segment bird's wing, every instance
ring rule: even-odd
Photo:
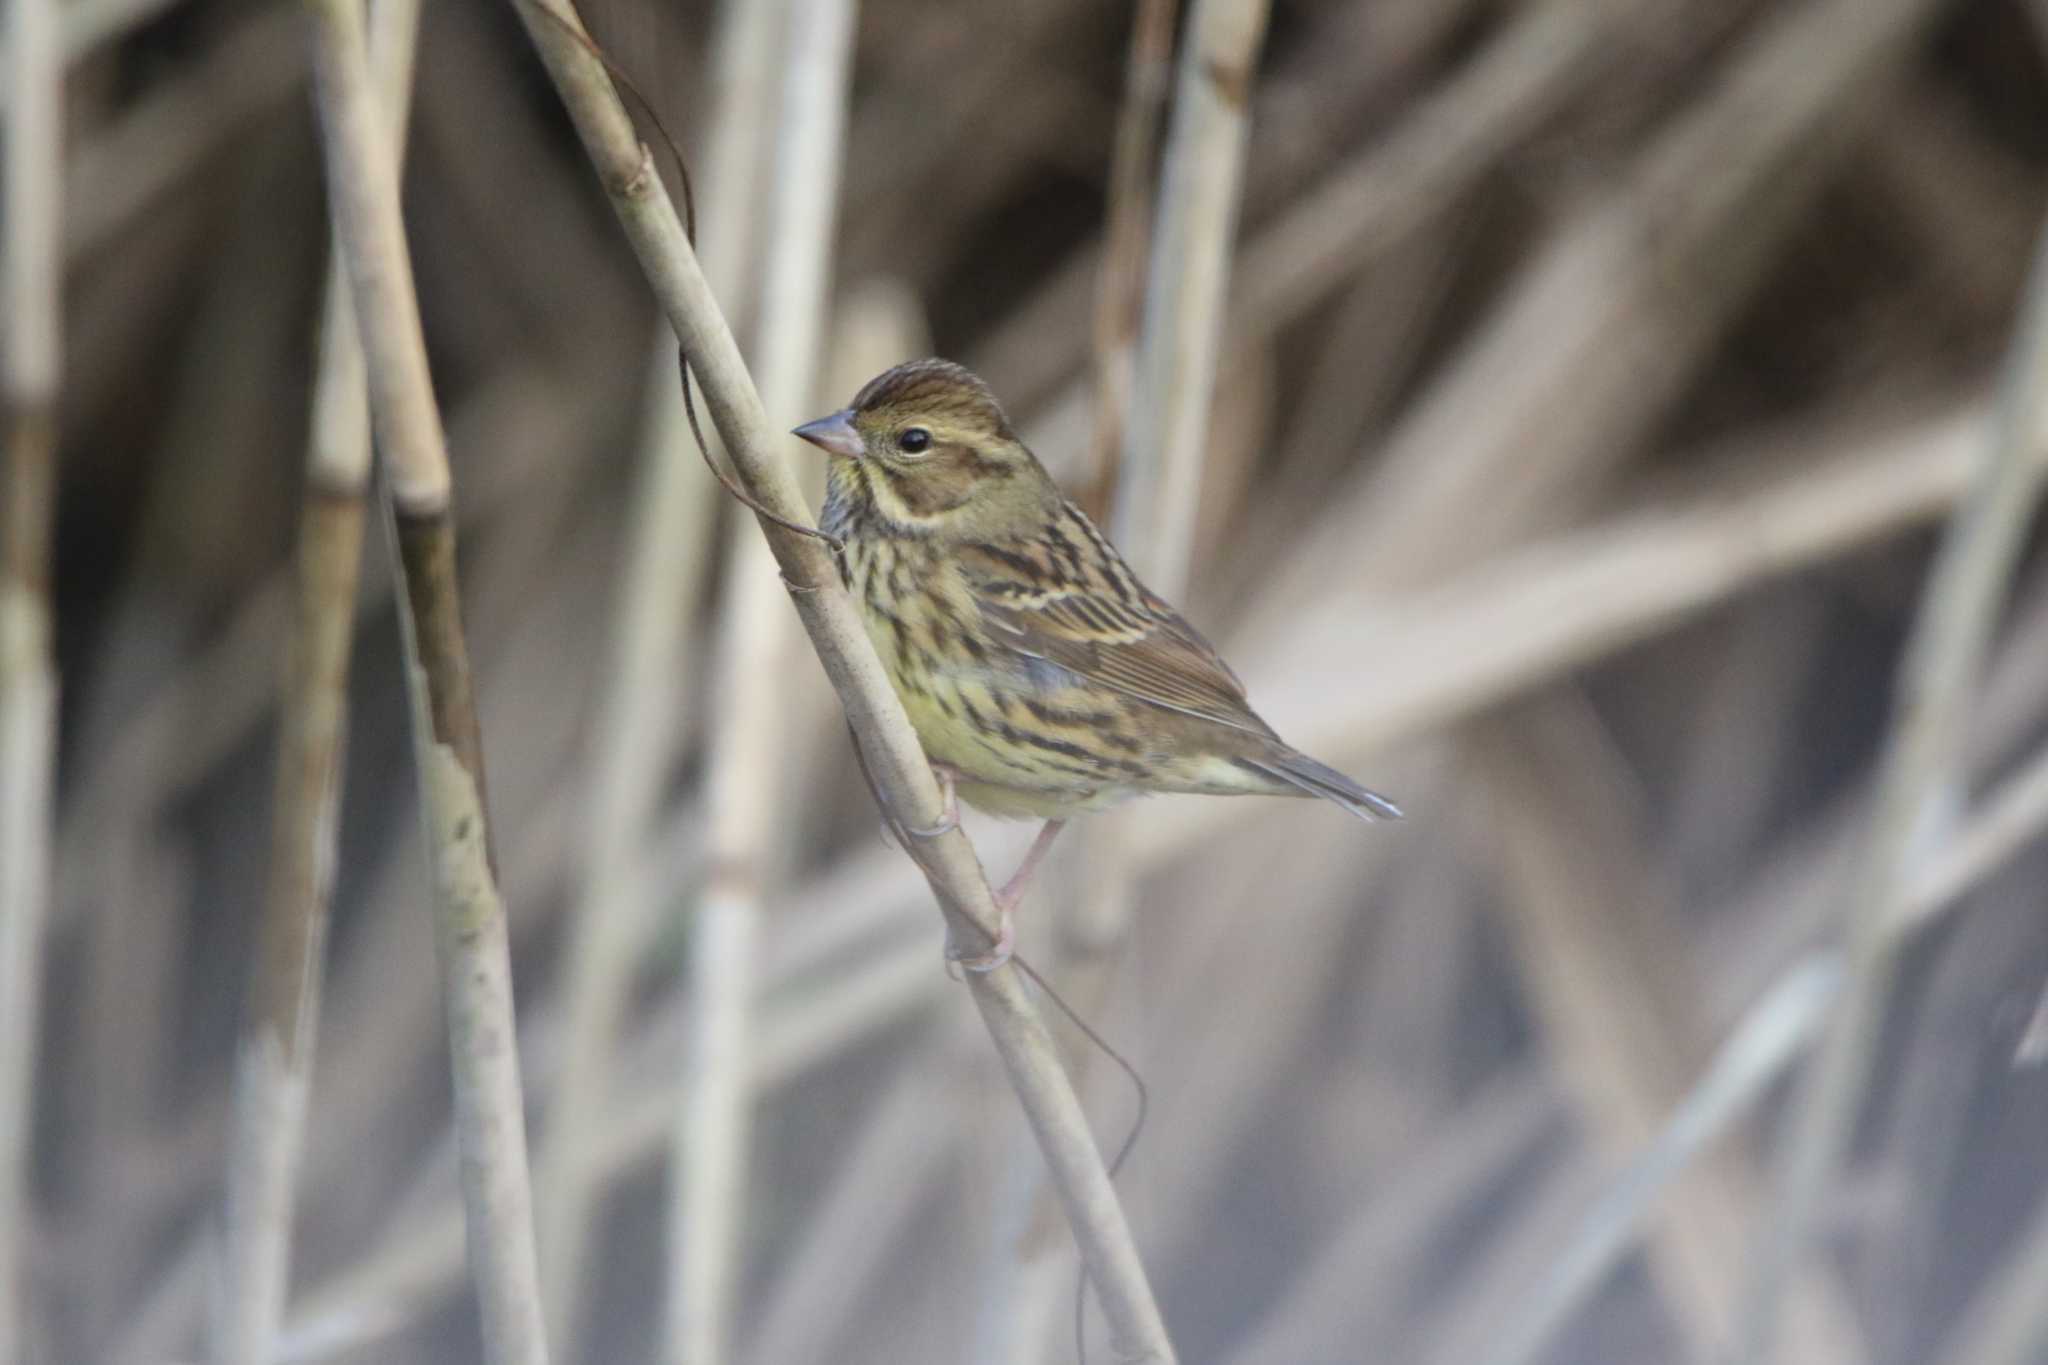
[[[1209,643],[1169,605],[1145,589],[1099,535],[1084,523],[1050,546],[968,547],[958,559],[988,629],[986,639],[1019,655],[1056,664],[1084,681],[1151,704],[1263,737],[1274,733],[1249,707],[1242,683]],[[1083,540],[1079,553],[1060,553],[1060,545]]]

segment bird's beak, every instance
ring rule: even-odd
[[[794,428],[794,434],[831,454],[849,458],[860,458],[865,450],[863,439],[853,425],[851,409],[843,409]]]

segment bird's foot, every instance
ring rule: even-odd
[[[921,839],[938,838],[959,828],[960,820],[959,806],[956,788],[956,771],[948,765],[932,764],[932,772],[939,785],[942,799],[942,812],[939,820],[928,826],[902,825],[905,834]]]
[[[956,771],[947,765],[933,764],[932,770],[942,795],[942,812],[939,820],[928,826],[910,825],[897,819],[885,806],[881,832],[884,844],[897,847],[902,838],[934,839],[958,829],[960,824],[959,805],[956,790]],[[881,800],[879,789],[875,789],[877,800]]]
[[[955,941],[949,927],[945,954],[949,976],[960,979],[953,970],[956,966],[970,972],[984,974],[993,971],[1009,962],[1013,955],[1015,943],[1014,922],[1011,907],[998,901],[998,931],[990,947],[984,952],[973,954],[962,952]]]
[[[1065,819],[1048,820],[1040,830],[1016,871],[992,897],[998,916],[998,931],[992,946],[983,954],[967,955],[959,951],[948,932],[947,957],[949,975],[955,962],[970,971],[985,972],[992,971],[1008,962],[1014,952],[1014,912],[1022,901],[1036,869],[1064,825]]]

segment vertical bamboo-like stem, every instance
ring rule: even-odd
[[[271,863],[251,992],[237,1053],[234,1127],[226,1174],[226,1217],[212,1322],[212,1358],[223,1365],[266,1365],[273,1355],[288,1288],[293,1204],[314,1046],[334,860],[347,704],[347,682],[371,456],[367,380],[340,253],[329,259],[295,574],[295,613],[285,679],[273,808]],[[375,0],[368,43],[378,102],[397,161],[402,162],[418,16],[418,0]]]
[[[789,639],[782,589],[766,542],[736,520],[719,616],[716,709],[710,744],[708,873],[696,921],[690,961],[691,1045],[672,1151],[666,1358],[673,1365],[715,1365],[731,1357],[731,1327],[744,1243],[740,1228],[747,1197],[756,947],[777,822],[777,783],[789,721],[784,689],[774,685]],[[771,194],[764,227],[758,368],[763,406],[780,425],[793,425],[807,416],[829,303],[830,270],[854,33],[853,0],[793,0],[788,13]]]
[[[790,471],[772,455],[777,440],[677,216],[602,66],[585,45],[573,8],[558,2],[518,6],[656,294],[701,378],[708,409],[750,494],[779,516],[802,517],[807,513]],[[1054,1046],[1017,970],[1008,966],[971,978],[969,989],[1040,1143],[1120,1349],[1133,1359],[1171,1361],[1174,1353],[1120,1206],[1073,1089],[1059,1066]],[[942,810],[937,783],[824,545],[763,519],[762,526],[807,633],[845,708],[881,798],[898,818],[921,826],[938,822]],[[992,942],[996,916],[986,879],[965,836],[957,830],[910,849],[961,942]]]
[[[1114,534],[1121,550],[1152,589],[1173,600],[1185,596],[1223,319],[1247,132],[1246,113],[1267,17],[1267,0],[1197,0],[1179,61],[1156,233],[1151,255],[1136,382],[1115,501]],[[1086,849],[1090,886],[1082,901],[1077,936],[1098,949],[1121,938],[1128,918],[1129,864],[1121,850],[1128,846],[1111,824],[1092,835]]]
[[[468,1247],[488,1360],[532,1365],[547,1359],[533,1235],[507,936],[484,805],[481,748],[459,611],[450,480],[444,435],[432,391],[399,203],[395,161],[376,108],[356,0],[308,0],[330,205],[360,329],[375,431],[386,459],[415,745],[435,894],[436,943],[444,981]]]
[[[1196,0],[1178,70],[1155,239],[1147,284],[1138,371],[1114,523],[1114,538],[1148,585],[1170,598],[1181,596],[1187,571],[1222,324],[1247,133],[1246,111],[1268,14],[1267,0]]]
[[[664,331],[653,348],[641,491],[635,502],[603,696],[600,704],[587,808],[581,896],[571,918],[561,1055],[548,1096],[548,1119],[537,1172],[539,1234],[547,1312],[558,1348],[566,1355],[578,1327],[591,1209],[603,1189],[589,1155],[604,1125],[616,1036],[631,990],[633,969],[659,882],[647,876],[646,855],[674,742],[692,704],[691,673],[681,657],[713,541],[716,503],[705,495],[681,404],[674,339]]]
[[[0,1361],[27,1358],[28,1299],[22,1257],[29,1215],[28,1186],[43,944],[50,888],[51,804],[57,698],[50,597],[56,444],[55,417],[61,358],[60,158],[62,70],[53,0],[11,0],[7,25],[5,170],[0,194],[0,417],[4,417],[5,469],[0,478]]]
[[[708,567],[717,502],[704,494],[676,379],[676,346],[664,322],[654,341],[645,465],[646,495],[637,500],[595,753],[581,902],[571,920],[562,1064],[550,1100],[539,1177],[539,1234],[548,1316],[560,1344],[572,1343],[579,1322],[591,1204],[598,1195],[588,1156],[603,1124],[612,1041],[618,1029],[648,887],[632,875],[651,825],[675,732],[689,703],[678,658],[699,576]],[[737,291],[752,253],[762,146],[783,4],[726,0],[707,61],[710,92],[701,207],[707,269],[722,290]]]
[[[256,1363],[269,1360],[288,1285],[293,1201],[313,1049],[334,859],[346,707],[346,686],[364,513],[363,488],[329,487],[310,480],[301,507],[296,569],[295,618],[285,676],[266,899],[255,952],[255,973],[237,1052],[234,1121],[226,1171],[225,1235],[220,1240],[212,1322],[212,1359]],[[328,305],[323,344],[333,345],[335,307]]]
[[[1106,195],[1108,203],[1102,259],[1098,269],[1093,320],[1093,417],[1088,471],[1097,503],[1105,504],[1114,485],[1131,395],[1135,345],[1142,312],[1151,211],[1152,165],[1168,88],[1178,0],[1140,0],[1132,25],[1122,101],[1118,114]]]
[[[1968,494],[1950,523],[1907,645],[1862,856],[1841,908],[1847,940],[1847,980],[1799,1095],[1781,1165],[1774,1215],[1758,1237],[1732,1359],[1751,1364],[1769,1359],[1786,1290],[1805,1255],[1869,1080],[1877,1035],[1895,973],[1904,910],[1931,807],[1953,775],[1957,743],[2009,576],[2022,547],[2041,478],[2036,454],[2048,428],[2048,232],[2043,232],[2002,386],[1995,426]]]

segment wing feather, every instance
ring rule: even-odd
[[[1085,681],[1149,704],[1266,738],[1274,732],[1250,710],[1242,683],[1209,643],[1166,603],[1142,587],[1092,526],[1070,511],[1095,550],[1080,576],[1071,572],[1071,557],[1029,553],[1016,547],[964,550],[958,561],[989,631],[989,638],[1026,657],[1055,663]]]

